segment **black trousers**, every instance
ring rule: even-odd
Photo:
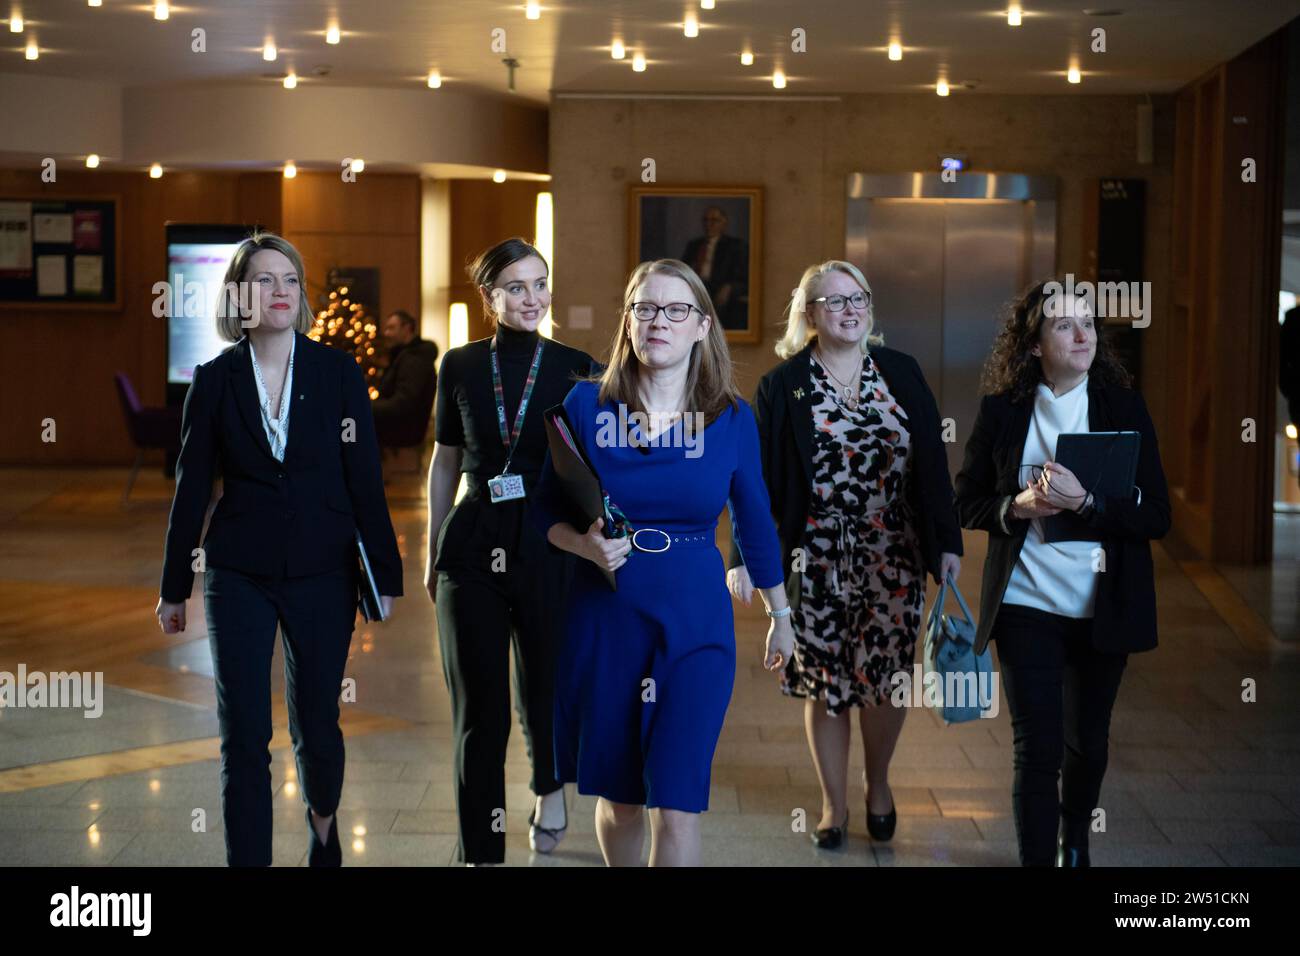
[[[563,640],[563,616],[570,570],[563,560],[547,555],[527,562],[511,557],[500,572],[487,567],[459,567],[438,574],[436,595],[437,618],[444,671],[452,707],[460,861],[472,863],[502,863],[505,855],[505,760],[510,727],[510,649],[513,644],[515,659],[516,702],[532,767],[531,790],[541,796],[561,789],[555,774],[553,727],[554,671]]]
[[[344,775],[344,745],[339,723],[339,697],[356,615],[356,573],[350,569],[300,578],[252,576],[230,568],[208,567],[205,576],[205,607],[215,675],[221,740],[221,777],[222,805],[228,864],[232,866],[270,866],[272,854],[272,802],[269,745],[272,737],[270,672],[277,624],[283,636],[286,702],[299,781],[305,801],[321,816],[331,816],[338,807]]]
[[[1070,846],[1085,847],[1092,813],[1097,806],[1108,759],[1108,737],[1111,714],[1128,655],[1103,654],[1093,648],[1090,636],[1092,619],[1075,619],[1020,605],[1004,604],[999,610],[991,638],[996,642],[1002,680],[1010,710],[1014,741],[1013,809],[1022,866],[1053,866],[1059,826]]]

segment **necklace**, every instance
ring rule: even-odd
[[[843,390],[842,399],[837,391],[835,398],[837,402],[846,406],[851,409],[856,409],[858,405],[861,380],[862,367],[859,363],[853,386],[849,385],[836,376],[825,357],[818,348],[814,351],[822,367]]]

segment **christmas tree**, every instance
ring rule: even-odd
[[[350,300],[348,286],[341,285],[327,294],[326,307],[318,312],[309,337],[328,346],[350,353],[361,368],[372,400],[378,397],[377,383],[382,372],[376,361],[377,352],[375,342],[378,330],[361,304]]]

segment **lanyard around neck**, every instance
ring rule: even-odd
[[[507,472],[522,430],[522,424],[537,375],[544,346],[544,339],[539,336],[513,425],[507,431],[505,406],[499,362],[497,354],[497,341],[494,335],[490,343],[491,364],[499,430],[503,445],[507,451],[506,464],[503,472]]]

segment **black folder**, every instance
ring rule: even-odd
[[[543,416],[552,466],[564,495],[576,517],[580,518],[582,525],[577,530],[582,534],[598,518],[605,518],[603,533],[610,538],[609,517],[605,513],[603,485],[569,419],[563,405],[557,405],[546,410]],[[601,569],[612,590],[617,590],[615,572]]]
[[[381,600],[364,544],[359,529],[355,533],[356,538],[358,565],[358,587],[359,609],[365,621],[370,622],[384,620]]]
[[[1113,431],[1109,432],[1067,433],[1058,435],[1055,460],[1075,474],[1084,490],[1106,497],[1128,500],[1133,497],[1141,434],[1135,431]],[[1073,513],[1064,511],[1043,519],[1043,535],[1046,542],[1077,540],[1102,540],[1102,535],[1088,526],[1085,520]]]

